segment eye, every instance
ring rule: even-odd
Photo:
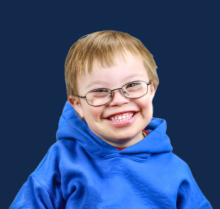
[[[97,89],[93,90],[93,92],[108,92],[108,90],[106,89]]]
[[[125,87],[127,88],[132,87],[134,87],[140,84],[136,82],[134,82],[129,84]]]

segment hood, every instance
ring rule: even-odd
[[[147,154],[149,155],[166,152],[170,152],[174,149],[171,145],[169,137],[166,134],[167,124],[165,120],[163,119],[153,117],[149,124],[144,128],[150,133],[144,139],[137,143],[120,151],[116,148],[109,144],[104,141],[92,132],[86,122],[81,120],[76,114],[75,109],[71,106],[68,100],[65,104],[61,117],[60,117],[58,129],[56,135],[57,140],[62,140],[64,139],[73,140],[78,143],[87,151],[96,155],[100,156],[113,155],[119,152],[125,155],[132,155],[139,156]]]

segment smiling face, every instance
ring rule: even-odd
[[[110,103],[100,106],[95,107],[88,104],[85,99],[83,99],[76,97],[69,97],[68,101],[79,114],[84,117],[91,131],[104,141],[109,144],[115,147],[129,147],[143,139],[142,131],[150,122],[153,116],[153,107],[152,102],[157,88],[152,84],[148,86],[148,93],[142,97],[133,99],[125,98],[121,92],[117,90],[113,92],[113,98]],[[78,87],[80,96],[85,96],[88,91],[98,88],[104,88],[113,89],[120,88],[126,83],[139,80],[149,83],[149,78],[141,58],[134,57],[132,54],[126,52],[125,61],[120,57],[115,57],[115,66],[111,67],[102,67],[95,63],[91,75],[87,72],[85,76],[78,76]],[[105,118],[110,115],[119,112],[129,110],[134,110],[138,111],[137,117],[130,126],[116,127],[108,123]],[[96,84],[87,87],[92,81],[98,81],[103,83]],[[140,74],[134,77],[128,78],[131,74]],[[81,100],[81,104],[79,103],[79,99]]]

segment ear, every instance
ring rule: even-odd
[[[81,103],[80,102],[78,97],[73,96],[69,96],[68,99],[68,101],[75,110],[80,116],[82,118],[84,118],[84,116]]]
[[[150,92],[152,100],[153,100],[154,97],[157,89],[158,85],[153,82],[152,83],[150,86]]]

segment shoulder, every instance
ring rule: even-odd
[[[64,152],[69,151],[71,150],[72,152],[73,150],[77,144],[75,140],[71,139],[61,139],[63,140],[58,140],[57,142],[52,145],[48,151],[48,152],[55,153],[53,152],[57,153],[55,154]]]
[[[76,141],[72,139],[62,139],[57,141],[49,148],[47,153],[46,156],[49,155],[54,161],[56,157],[57,160],[60,160],[62,156],[63,158],[65,155],[65,153],[71,152],[69,153],[73,154],[75,149],[77,145]]]
[[[191,173],[188,164],[182,159],[172,152],[165,152],[158,155],[156,155],[152,158],[154,158],[154,163],[158,164],[159,167],[165,171],[170,172],[174,175],[181,177],[179,178],[184,178],[190,175],[191,175]]]
[[[48,149],[48,151],[44,157],[41,161],[36,169],[35,168],[34,174],[40,178],[43,177],[44,179],[46,175],[47,176],[59,175],[61,171],[60,164],[61,166],[62,162],[67,161],[69,157],[70,159],[75,153],[75,148],[76,144],[75,140],[60,140],[56,142]]]

